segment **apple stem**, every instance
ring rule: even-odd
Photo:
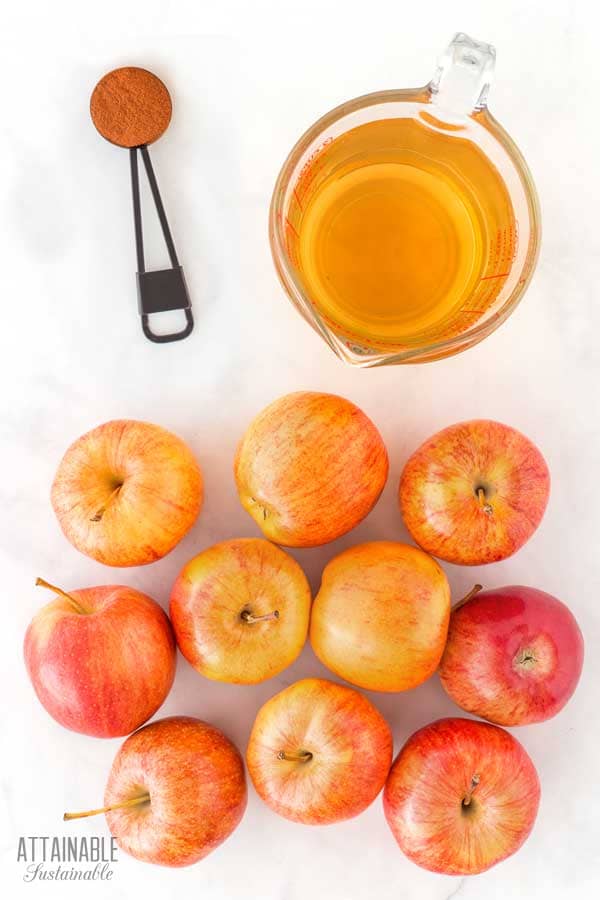
[[[295,762],[308,762],[313,758],[313,754],[309,751],[301,751],[287,752],[282,750],[277,753],[277,759]]]
[[[473,793],[480,781],[480,777],[477,773],[472,776],[470,787],[462,802],[463,807],[468,807],[471,802]]]
[[[255,616],[247,610],[242,610],[241,617],[243,621],[249,624],[253,624],[257,622],[273,620],[279,618],[279,611],[275,610],[267,614],[259,616]]]
[[[116,486],[108,498],[105,504],[100,508],[98,510],[90,520],[90,521],[95,522],[101,521],[104,514],[107,508],[121,489],[123,485],[120,483],[116,485]]]
[[[465,604],[480,592],[483,588],[481,584],[475,584],[464,597],[461,598],[452,608],[452,612],[456,611],[457,609]]]
[[[493,512],[493,508],[491,504],[486,501],[486,495],[485,491],[483,487],[479,487],[477,490],[477,495],[480,505],[483,510],[487,515],[491,515]]]
[[[257,498],[251,496],[250,500],[252,503],[258,505],[262,512],[263,521],[266,521],[269,513],[268,512],[267,507],[262,504]]]
[[[35,582],[36,586],[41,586],[50,590],[67,600],[78,614],[88,614],[88,611],[72,596],[60,588],[53,585],[43,579],[38,577]]]
[[[64,813],[63,817],[63,821],[67,821],[81,818],[88,817],[115,810],[127,808],[150,802],[150,794],[147,792],[139,796],[125,800],[119,802],[102,808],[74,813]]]

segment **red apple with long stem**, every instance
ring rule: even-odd
[[[164,701],[173,683],[176,662],[175,641],[168,618],[156,602],[138,591],[125,586],[100,586],[66,592],[38,578],[37,583],[53,591],[57,597],[38,612],[27,629],[24,644],[25,660],[30,679],[40,701],[50,715],[66,728],[95,737],[114,737],[128,735],[154,714]]]
[[[51,497],[53,507],[64,534],[77,549],[96,560],[111,566],[125,567],[148,564],[168,554],[191,528],[200,512],[203,496],[203,483],[200,468],[188,446],[177,436],[155,424],[130,420],[114,420],[101,425],[82,436],[69,447],[60,464],[53,483]]]
[[[250,776],[260,797],[279,815],[300,823],[314,825],[330,824],[356,816],[371,804],[384,785],[392,759],[392,736],[386,720],[366,697],[352,689],[323,679],[309,678],[297,682],[274,696],[261,707],[254,723],[247,750],[247,763]]]
[[[267,538],[279,544],[294,547],[312,547],[332,541],[351,530],[368,514],[379,498],[388,475],[388,455],[379,431],[365,413],[347,399],[331,394],[312,392],[298,392],[281,397],[260,412],[250,424],[237,449],[234,472],[241,503],[258,524]]]
[[[576,688],[582,669],[584,648],[582,634],[573,615],[564,603],[547,593],[530,587],[510,586],[481,592],[458,605],[452,610],[448,639],[440,667],[441,682],[449,695],[464,710],[501,725],[512,726],[541,722],[557,714],[567,702]]]
[[[247,804],[247,794],[243,763],[238,750],[224,734],[212,725],[190,717],[171,717],[151,723],[133,734],[123,744],[114,760],[106,788],[103,807],[79,813],[65,813],[64,820],[70,820],[105,813],[109,829],[122,849],[139,860],[174,867],[190,865],[207,856],[231,834],[242,819]]]
[[[402,851],[416,864],[431,871],[454,875],[468,875],[480,873],[516,852],[529,835],[537,814],[540,796],[539,780],[533,763],[520,743],[506,731],[494,725],[462,718],[449,718],[437,721],[421,729],[410,737],[394,761],[384,791],[384,812],[389,825]]]
[[[292,663],[300,653],[306,641],[311,603],[310,585],[300,566],[290,555],[266,540],[247,538],[225,541],[208,548],[189,561],[178,576],[171,592],[170,613],[179,648],[188,661],[203,675],[214,680],[244,684],[254,684],[276,675]]]
[[[491,420],[473,420],[451,426],[437,433],[416,450],[406,464],[400,480],[399,501],[405,524],[415,541],[430,554],[448,562],[465,565],[479,565],[505,559],[517,551],[534,533],[541,521],[548,501],[550,482],[548,467],[539,449],[525,436],[513,428]]]

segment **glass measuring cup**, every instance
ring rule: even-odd
[[[495,48],[458,33],[448,47],[430,84],[423,88],[379,92],[354,99],[327,113],[300,138],[285,162],[276,183],[270,209],[270,238],[275,267],[292,303],[341,359],[362,367],[440,359],[473,346],[497,328],[515,308],[532,275],[538,255],[540,232],[538,200],[531,175],[517,147],[487,109],[487,97],[495,60]]]

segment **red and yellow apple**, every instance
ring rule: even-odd
[[[234,472],[241,503],[259,525],[266,537],[278,544],[295,547],[312,547],[332,541],[354,528],[370,511],[375,504],[386,482],[388,471],[388,456],[380,434],[370,419],[350,401],[335,395],[312,392],[298,392],[281,397],[263,410],[250,424],[237,449]]]
[[[54,510],[64,534],[77,549],[96,560],[111,566],[124,567],[148,564],[168,554],[193,525],[200,511],[203,497],[203,484],[201,471],[190,449],[180,438],[157,425],[133,420],[114,420],[106,423],[83,435],[68,448],[60,464],[53,483],[51,497]]]
[[[120,848],[139,860],[172,867],[186,866],[201,860],[222,843],[240,823],[246,807],[247,795],[243,762],[237,749],[221,731],[209,724],[190,717],[171,717],[154,722],[137,731],[126,740],[115,757],[106,788],[103,808],[79,813],[65,813],[64,820],[71,820],[105,812],[108,825]]]
[[[355,690],[323,679],[309,678],[295,683],[268,700],[259,711],[252,729],[247,750],[248,771],[258,794],[271,809],[287,819],[309,825],[330,824],[356,816],[371,804],[384,785],[392,760],[392,736],[387,722],[369,700]]]
[[[172,686],[176,666],[175,643],[168,618],[157,603],[139,591],[123,586],[101,586],[65,592],[38,579],[38,583],[53,590],[57,597],[40,610],[29,625],[24,642],[24,654],[28,673],[39,700],[50,715],[66,728],[95,737],[114,737],[128,735],[154,714],[164,701]]]
[[[528,438],[513,428],[491,420],[472,420],[448,427],[427,440],[408,460],[400,479],[399,500],[405,524],[415,541],[427,552],[445,561],[466,565],[478,565],[505,559],[518,550],[535,532],[543,516],[548,500],[550,485],[549,471],[542,454]]]
[[[447,578],[438,564],[423,551],[402,543],[378,541],[351,547],[332,559],[324,569],[321,586],[313,605],[310,628],[310,640],[315,653],[322,663],[339,676],[364,689],[390,692],[407,690],[420,684],[434,673],[440,661],[446,640],[450,610],[450,592]]]
[[[177,578],[171,593],[170,614],[179,647],[186,659],[203,675],[214,680],[245,684],[254,684],[276,675],[292,663],[300,653],[307,637],[311,600],[310,586],[299,564],[285,552],[266,540],[249,538],[225,541],[205,550],[188,562]]]
[[[431,871],[453,875],[470,875],[482,872],[511,855],[523,844],[532,829],[539,807],[540,787],[535,767],[521,744],[506,731],[491,724],[460,718],[441,719],[421,729],[411,736],[394,761],[384,791],[384,812],[389,825],[402,851],[416,864]]]
[[[460,604],[452,611],[448,639],[440,668],[441,681],[449,696],[464,710],[501,725],[514,726],[544,721],[557,714],[567,702],[576,688],[583,666],[583,638],[576,620],[565,604],[545,592],[530,587],[511,586],[482,592]]]

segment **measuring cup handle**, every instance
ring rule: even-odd
[[[185,327],[180,331],[167,334],[158,334],[153,331],[150,324],[150,316],[146,314],[142,314],[141,319],[143,332],[148,339],[156,343],[168,343],[184,339],[193,331],[194,323],[192,312],[189,307],[184,310],[186,322]]]
[[[436,73],[429,85],[432,104],[439,107],[441,116],[445,112],[452,117],[461,117],[470,115],[486,106],[489,89],[495,65],[496,53],[494,47],[489,44],[475,41],[463,33],[457,33],[440,59]]]

